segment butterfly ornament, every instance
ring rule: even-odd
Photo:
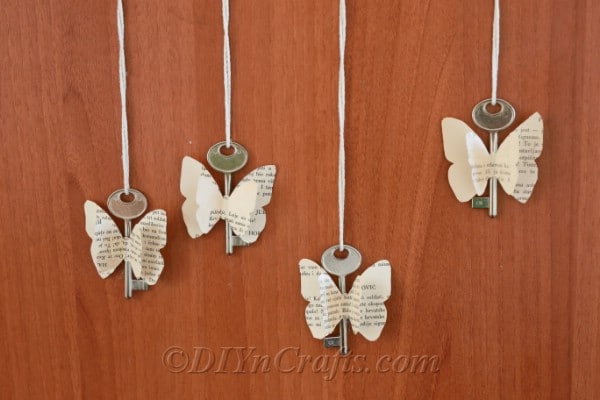
[[[219,220],[224,220],[226,225],[226,254],[233,254],[233,246],[246,246],[255,242],[265,228],[266,222],[266,216],[264,208],[270,202],[277,168],[273,165],[262,166],[256,169],[242,179],[235,189],[231,192],[231,174],[243,168],[247,161],[247,151],[239,144],[232,142],[233,152],[230,156],[222,153],[225,142],[220,142],[209,150],[207,158],[210,165],[216,170],[223,173],[225,177],[225,194],[221,194],[218,184],[204,165],[191,157],[183,158],[180,185],[181,194],[186,198],[182,207],[183,218],[189,235],[194,239],[210,232]]]
[[[457,199],[462,203],[472,199],[472,208],[489,208],[490,216],[495,217],[497,213],[497,183],[498,181],[506,193],[523,203],[527,202],[531,196],[538,179],[538,167],[535,160],[541,155],[543,144],[543,120],[539,113],[534,113],[506,137],[502,144],[498,147],[498,133],[513,124],[516,114],[514,108],[506,101],[498,99],[499,111],[495,113],[488,111],[491,101],[485,100],[476,105],[473,111],[473,120],[477,126],[490,132],[490,152],[475,132],[466,123],[454,118],[445,118],[441,121],[445,156],[452,164],[448,171],[449,183]],[[489,197],[474,197],[483,195],[489,182],[490,188]]]
[[[164,260],[160,251],[166,244],[166,234],[167,216],[164,210],[154,210],[145,215],[132,230],[130,221],[139,217],[145,212],[147,205],[146,197],[137,190],[129,189],[135,198],[130,202],[122,200],[123,190],[118,190],[109,197],[107,204],[111,213],[125,221],[125,235],[122,235],[118,227],[108,213],[95,203],[91,201],[85,201],[84,208],[86,220],[86,232],[92,241],[90,249],[93,261],[99,275],[104,279],[111,275],[121,263],[125,261],[125,298],[131,298],[134,290],[148,290],[148,286],[156,284],[164,267]]]
[[[319,339],[325,339],[325,347],[339,347],[342,354],[348,354],[347,335],[347,320],[351,325],[354,333],[363,335],[368,341],[374,341],[379,338],[387,319],[387,311],[385,303],[391,294],[391,267],[389,261],[385,260],[378,261],[355,279],[352,290],[346,293],[345,277],[356,270],[360,265],[362,260],[359,251],[350,246],[344,246],[348,253],[346,259],[338,259],[335,254],[339,246],[335,246],[325,251],[322,258],[323,267],[310,259],[302,259],[299,264],[299,268],[301,279],[301,292],[304,299],[309,302],[305,310],[306,321],[313,337]],[[340,324],[340,335],[335,337],[328,337],[334,330]],[[332,279],[329,273],[339,277],[339,289]]]

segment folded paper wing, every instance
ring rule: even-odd
[[[466,139],[467,135],[472,132],[469,126],[460,120],[453,118],[444,118],[442,121],[442,129],[444,149],[446,159],[452,163],[448,171],[448,177],[450,185],[457,199],[461,202],[469,201],[476,193],[472,178],[472,169],[468,161],[469,157],[467,152]]]
[[[486,189],[489,179],[495,177],[504,189],[506,193],[511,194],[518,177],[518,171],[517,166],[519,159],[519,150],[518,141],[513,140],[516,136],[510,135],[501,145],[496,153],[490,154],[480,137],[473,132],[469,132],[466,137],[468,156],[468,161],[471,168],[471,179],[474,185],[477,195],[482,195]]]
[[[309,302],[305,310],[305,317],[310,330],[313,336],[318,339],[322,339],[331,333],[342,318],[342,310],[341,305],[343,297],[336,285],[326,271],[313,261],[308,259],[302,259],[299,265],[301,277],[301,291],[304,299]]]
[[[154,285],[158,280],[164,267],[164,259],[159,251],[166,246],[166,230],[167,218],[165,210],[154,210],[143,217],[133,229],[127,242],[127,257],[131,264],[133,273],[139,279],[143,279],[148,285]]]
[[[238,236],[247,233],[250,227],[250,219],[255,209],[257,194],[257,186],[254,181],[248,180],[239,184],[227,199],[222,196],[217,184],[210,175],[203,174],[198,181],[196,197],[196,219],[202,233],[205,234],[209,232],[220,219],[229,221],[234,232]]]
[[[537,179],[538,169],[535,161],[541,153],[543,144],[543,122],[539,113],[534,113],[514,131],[507,136],[495,154],[490,154],[482,140],[463,122],[454,118],[444,118],[442,122],[442,128],[445,156],[452,164],[448,172],[449,183],[457,199],[462,202],[470,200],[475,194],[480,195],[485,191],[489,179],[493,177],[497,178],[504,190],[522,203],[526,202],[531,195]]]
[[[309,302],[305,310],[305,319],[314,338],[323,339],[331,333],[343,318],[350,319],[354,333],[360,333],[371,342],[379,337],[387,319],[387,310],[384,304],[391,294],[391,268],[388,261],[382,260],[366,270],[362,275],[356,278],[352,291],[347,294],[342,294],[327,272],[312,260],[302,259],[299,265],[301,277],[301,290],[304,299]]]
[[[275,166],[271,165],[261,167],[254,170],[242,180],[228,198],[223,197],[217,184],[208,170],[199,162],[190,157],[184,157],[182,165],[182,171],[180,183],[180,190],[186,199],[182,207],[183,217],[190,236],[196,238],[209,232],[220,219],[229,221],[234,232],[246,243],[252,243],[257,240],[266,223],[266,216],[263,208],[270,202],[276,171]]]
[[[147,214],[133,229],[129,238],[124,238],[117,226],[110,216],[94,202],[86,201],[84,208],[86,219],[86,232],[92,240],[91,249],[91,255],[99,275],[104,279],[112,274],[122,261],[130,261],[135,278],[142,279],[149,285],[153,285],[157,282],[164,267],[164,260],[160,251],[166,244],[166,229],[167,219],[165,210],[155,210]]]
[[[84,208],[86,219],[86,232],[92,241],[91,246],[91,253],[93,261],[100,276],[104,279],[111,275],[114,271],[125,258],[126,247],[126,243],[118,227],[109,215],[95,203],[91,201],[85,201]]]
[[[540,114],[536,112],[531,116],[522,124],[509,136],[515,136],[515,140],[519,140],[519,160],[517,165],[518,173],[518,178],[511,195],[522,203],[527,202],[531,196],[538,179],[538,167],[535,160],[540,157],[543,147],[543,120]]]
[[[187,156],[183,158],[182,165],[182,171],[180,179],[180,190],[185,199],[185,200],[182,206],[182,215],[190,237],[195,238],[201,236],[204,232],[202,231],[196,218],[196,208],[197,210],[196,198],[198,182],[201,176],[205,174],[210,178],[212,178],[210,174],[202,164],[194,159]]]
[[[256,168],[241,181],[239,185],[243,185],[246,180],[250,180],[256,183],[256,200],[255,209],[250,218],[250,225],[246,233],[239,235],[244,242],[249,243],[254,243],[263,231],[266,224],[266,214],[263,207],[270,203],[276,174],[276,168],[273,164]]]
[[[350,295],[351,301],[350,314],[349,316],[354,333],[361,333],[368,341],[374,341],[378,339],[387,320],[387,310],[384,302],[391,296],[391,266],[388,260],[380,260],[355,279]]]

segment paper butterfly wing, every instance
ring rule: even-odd
[[[472,172],[470,164],[469,166],[466,139],[468,134],[472,132],[468,125],[458,119],[452,118],[444,118],[442,121],[442,130],[445,156],[452,164],[448,171],[448,177],[450,185],[457,199],[461,202],[465,202],[471,199],[476,193],[471,176]]]
[[[238,236],[242,236],[248,234],[251,224],[251,219],[256,207],[257,195],[257,183],[250,179],[244,178],[237,186],[223,205],[224,209],[223,218],[229,221],[233,232]]]
[[[391,294],[391,266],[388,260],[380,260],[355,279],[350,295],[351,300],[350,311],[350,319],[354,333],[361,333],[368,341],[374,341],[378,339],[382,331],[387,319],[387,310],[384,302],[387,301]]]
[[[183,218],[189,234],[191,238],[196,238],[205,233],[200,227],[196,216],[198,205],[197,207],[196,198],[198,188],[198,184],[201,177],[207,173],[210,178],[210,175],[206,169],[201,163],[190,157],[184,157],[182,164],[182,170],[180,180],[180,190],[182,194],[186,199],[182,206],[182,210]]]
[[[122,236],[118,227],[109,215],[95,203],[91,201],[85,201],[84,208],[86,219],[86,231],[88,235],[92,240],[90,249],[93,261],[99,274],[103,279],[111,275],[118,266],[124,259],[126,250],[125,241]]]
[[[475,189],[476,194],[479,195],[483,194],[487,186],[488,180],[495,175],[495,169],[489,164],[492,164],[493,158],[489,153],[485,145],[479,136],[475,133],[471,131],[466,136],[466,143],[468,158],[468,163],[471,169],[471,181]]]
[[[313,336],[318,339],[322,339],[331,333],[342,318],[342,313],[341,304],[344,298],[327,272],[312,260],[302,259],[299,264],[301,279],[301,292],[305,300],[309,302],[305,310],[305,317],[310,330]]]
[[[157,282],[164,267],[164,259],[159,251],[166,246],[166,238],[167,216],[165,210],[154,210],[143,217],[133,229],[130,235],[128,246],[128,257],[134,274],[138,279],[142,279],[149,285],[153,285]]]
[[[218,185],[209,172],[200,162],[199,164],[200,175],[198,176],[195,196],[196,208],[196,221],[202,234],[208,233],[221,218],[225,218],[227,205],[228,202],[223,198]]]
[[[494,167],[491,176],[495,176],[502,187],[507,194],[512,194],[518,179],[519,147],[519,141],[518,134],[514,132],[508,135],[499,147],[493,158]]]
[[[240,238],[247,243],[254,243],[262,232],[266,224],[266,214],[263,207],[269,204],[271,200],[274,181],[276,174],[276,167],[273,165],[268,165],[257,168],[245,177],[240,184],[249,179],[253,180],[257,185],[257,195],[255,209],[253,214],[250,219],[250,225],[248,231]]]
[[[533,190],[538,178],[538,168],[535,161],[541,154],[543,146],[543,120],[540,114],[536,112],[517,128],[510,136],[514,136],[519,143],[518,177],[511,194],[514,197],[521,203],[526,203],[532,195]]]
[[[469,162],[473,171],[473,180],[478,195],[484,192],[488,178],[496,177],[506,193],[513,196],[523,203],[530,197],[537,178],[537,166],[534,160],[541,154],[543,128],[540,115],[536,113],[523,123],[514,131],[509,134],[499,147],[496,153],[488,156],[485,146],[475,134],[471,133],[467,136],[467,145],[469,156]]]

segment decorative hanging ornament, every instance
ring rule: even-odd
[[[453,165],[449,168],[448,175],[450,185],[455,195],[460,202],[472,201],[472,208],[489,209],[490,217],[497,217],[497,183],[499,182],[505,192],[524,204],[531,196],[538,177],[538,168],[535,160],[541,155],[543,144],[543,120],[539,113],[535,113],[509,134],[502,144],[498,147],[498,134],[513,124],[517,113],[510,103],[497,97],[498,68],[500,37],[500,11],[499,0],[495,0],[493,30],[492,61],[492,98],[480,102],[473,108],[472,119],[476,125],[490,134],[490,152],[477,134],[466,123],[454,118],[443,118],[442,128],[445,156]],[[489,181],[489,197],[475,197],[483,194]],[[491,112],[488,107],[500,106],[498,112]]]
[[[126,73],[124,43],[124,21],[122,0],[118,0],[117,11],[117,21],[120,50],[119,61],[120,90],[122,110],[122,151],[124,186],[110,195],[107,201],[107,207],[112,214],[124,221],[125,231],[123,236],[110,215],[94,202],[87,200],[84,205],[86,221],[86,232],[92,240],[91,253],[93,261],[99,274],[103,279],[111,275],[121,263],[125,261],[125,298],[131,298],[134,291],[147,291],[149,285],[153,285],[157,282],[164,267],[164,261],[160,251],[166,244],[166,234],[167,216],[164,210],[155,210],[145,215],[132,230],[132,220],[141,217],[147,209],[147,199],[140,191],[130,188],[129,179],[129,161],[128,128],[126,104]]]
[[[345,69],[344,64],[346,36],[346,0],[340,0],[339,29],[340,51],[340,60],[338,98],[339,124],[339,166],[338,189],[339,219],[339,245],[332,246],[323,253],[321,261],[322,267],[312,260],[306,259],[300,260],[299,266],[301,281],[301,293],[305,300],[309,302],[305,310],[305,317],[313,337],[324,340],[325,347],[335,347],[340,349],[340,353],[344,355],[349,353],[347,333],[347,325],[349,320],[355,334],[360,332],[367,340],[374,341],[379,338],[387,319],[387,310],[384,303],[391,295],[391,266],[388,260],[380,260],[355,279],[352,290],[347,293],[345,278],[357,270],[362,262],[362,256],[357,249],[344,243],[345,170],[345,146],[344,142],[345,130]],[[339,323],[339,335],[332,337],[326,337],[332,333]],[[329,274],[339,277],[337,287]]]
[[[217,143],[210,148],[207,155],[208,164],[216,171],[224,174],[224,194],[222,195],[216,182],[203,164],[190,157],[183,158],[180,185],[181,193],[186,199],[182,207],[183,218],[190,236],[196,238],[208,233],[220,219],[225,220],[225,242],[227,254],[232,254],[235,246],[247,246],[255,242],[264,229],[266,222],[266,215],[263,207],[270,202],[277,168],[273,165],[259,167],[246,176],[230,194],[232,174],[243,168],[248,160],[248,152],[243,146],[231,140],[231,70],[229,36],[229,0],[222,0],[224,32],[224,76],[225,98],[225,141]]]

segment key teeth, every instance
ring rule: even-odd
[[[325,348],[335,348],[333,347],[339,348],[341,343],[341,338],[338,336],[334,336],[336,337],[327,337],[323,339],[323,343]]]
[[[228,255],[232,255],[235,247],[246,247],[250,246],[250,243],[244,242],[241,238],[241,237],[231,234],[231,236],[227,239],[226,248],[226,254]]]
[[[472,208],[475,209],[489,209],[490,205],[490,202],[488,197],[474,197],[472,200]]]
[[[232,236],[232,246],[235,247],[248,247],[250,244],[246,242],[245,242],[238,236]]]
[[[145,281],[141,280],[132,280],[132,291],[148,291],[149,287],[149,286]]]

